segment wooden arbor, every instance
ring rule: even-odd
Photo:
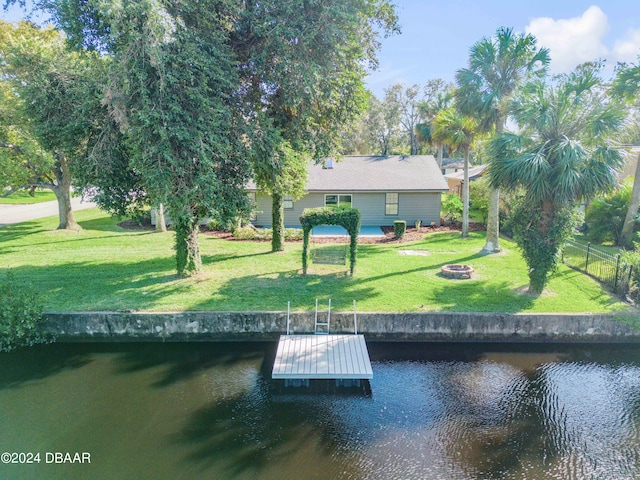
[[[304,236],[302,257],[303,275],[307,273],[308,260],[309,256],[309,242],[311,231],[314,226],[327,225],[338,225],[344,227],[350,235],[350,274],[353,275],[356,263],[357,245],[357,240],[360,230],[361,216],[359,210],[352,208],[337,208],[321,207],[315,208],[305,209],[299,219],[302,226]]]

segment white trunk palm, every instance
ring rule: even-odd
[[[495,130],[497,134],[501,134],[508,113],[507,100],[522,81],[532,75],[544,76],[549,60],[549,54],[547,49],[536,50],[536,39],[531,35],[514,34],[512,29],[500,27],[493,38],[484,38],[470,48],[469,68],[459,70],[456,74],[456,82],[459,88],[456,92],[457,103],[463,113],[480,119],[481,128],[485,131]],[[492,252],[499,251],[499,191],[493,188],[490,193],[490,201],[487,226],[487,239],[484,251]]]

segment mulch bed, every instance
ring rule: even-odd
[[[460,225],[444,226],[434,227],[422,227],[418,230],[414,227],[407,227],[405,235],[402,239],[395,238],[392,226],[385,226],[381,227],[386,237],[362,237],[358,239],[358,244],[374,244],[397,243],[404,243],[422,240],[425,235],[440,232],[460,232]],[[313,237],[313,243],[349,243],[349,236],[343,237]],[[235,240],[232,233],[223,231],[209,231],[202,229],[204,235],[226,240],[242,241],[244,240]],[[485,231],[485,226],[480,223],[470,223],[469,227],[469,231]],[[301,240],[287,240],[287,242],[301,242]],[[247,240],[251,242],[257,240]],[[271,240],[262,240],[266,242]]]
[[[401,239],[395,237],[393,227],[391,226],[384,226],[381,228],[386,237],[362,237],[358,239],[358,244],[369,244],[402,243],[417,241],[422,240],[424,236],[432,233],[443,232],[460,232],[460,224],[453,225],[445,225],[433,227],[428,226],[424,226],[419,229],[412,227],[406,227],[405,236]],[[118,223],[119,227],[129,230],[155,230],[155,226],[151,225],[150,220],[146,219],[141,222],[129,219]],[[225,240],[242,241],[261,241],[270,242],[270,240],[236,240],[231,232],[225,231],[209,230],[206,226],[201,225],[201,234]],[[349,236],[343,237],[313,237],[313,243],[349,243]],[[470,222],[469,227],[469,231],[485,231],[485,226],[481,223]],[[301,242],[301,240],[286,240],[286,242]]]

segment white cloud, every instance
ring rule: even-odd
[[[533,19],[525,29],[527,33],[532,33],[537,39],[539,45],[550,49],[551,62],[550,69],[552,73],[565,73],[572,70],[581,63],[607,57],[609,52],[602,40],[609,28],[607,16],[598,6],[590,6],[581,16],[567,19],[557,19],[542,17]],[[626,45],[620,45],[621,51],[627,48]]]
[[[625,37],[616,41],[613,48],[612,59],[617,62],[635,62],[640,54],[640,29],[630,30],[626,33]]]

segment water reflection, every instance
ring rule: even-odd
[[[426,344],[369,344],[374,375],[369,388],[339,393],[328,384],[309,389],[287,389],[270,380],[275,344],[214,344],[52,345],[0,356],[0,451],[91,451],[93,461],[90,466],[50,465],[0,465],[0,478],[79,478],[353,479],[627,479],[640,478],[640,348]]]

